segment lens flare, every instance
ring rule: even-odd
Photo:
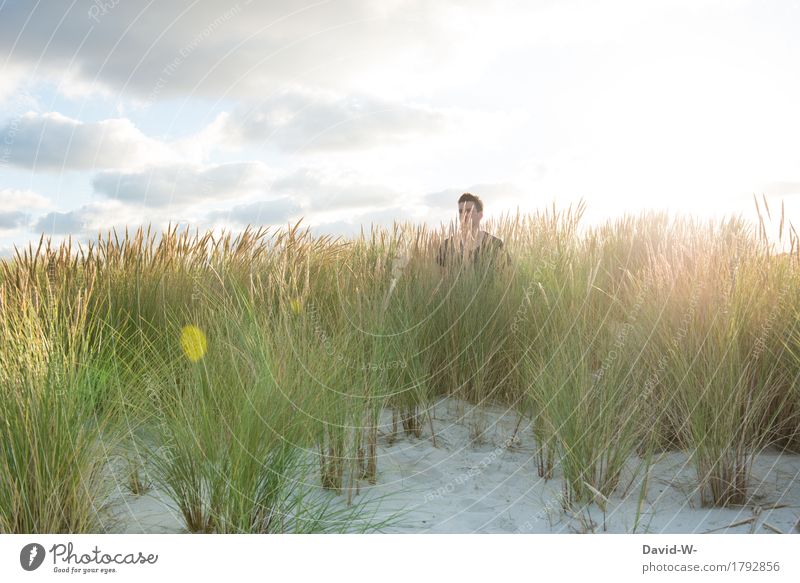
[[[207,348],[207,340],[205,334],[197,327],[193,325],[187,325],[182,328],[181,337],[181,346],[186,356],[193,362],[197,362],[205,355]]]

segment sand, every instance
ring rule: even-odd
[[[753,533],[795,532],[800,513],[800,455],[768,451],[761,452],[754,461],[749,505],[735,508],[702,508],[696,487],[695,470],[686,453],[660,453],[650,469],[647,489],[637,521],[637,512],[644,473],[639,458],[632,456],[619,487],[603,508],[596,504],[566,512],[561,503],[563,483],[558,465],[549,481],[538,476],[534,455],[535,444],[528,424],[523,420],[514,440],[510,440],[519,421],[516,413],[494,406],[475,408],[459,399],[443,398],[433,408],[433,425],[436,435],[435,448],[426,422],[421,438],[401,434],[390,444],[392,412],[384,411],[379,431],[377,484],[369,485],[362,480],[354,500],[365,505],[379,520],[398,512],[403,513],[381,532],[404,533],[707,533]],[[109,503],[106,526],[110,532],[141,533],[184,533],[180,516],[166,495],[155,487],[142,495],[132,495],[120,480]],[[485,429],[480,440],[471,439],[470,427],[477,423]],[[345,505],[345,494],[336,497],[335,504]]]

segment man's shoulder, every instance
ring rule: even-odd
[[[489,233],[486,233],[487,237],[486,244],[496,247],[503,247],[503,240]]]

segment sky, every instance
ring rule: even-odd
[[[314,232],[348,236],[370,224],[391,225],[394,220],[439,225],[455,218],[457,196],[469,191],[483,198],[485,219],[586,202],[585,225],[653,209],[714,219],[737,215],[755,221],[754,195],[767,200],[774,217],[785,206],[787,223],[800,224],[800,1],[620,0],[581,2],[570,0],[385,0],[255,1],[0,0],[0,257],[38,238],[96,240],[99,233],[146,225],[237,232],[249,225],[276,229],[300,221]]]

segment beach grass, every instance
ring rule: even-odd
[[[102,528],[102,469],[116,436],[141,434],[142,470],[173,499],[189,532],[305,532],[351,528],[357,521],[359,488],[380,481],[377,451],[382,412],[391,410],[395,421],[387,438],[437,439],[433,419],[436,400],[448,395],[469,406],[463,413],[473,444],[481,445],[488,431],[484,408],[497,403],[530,420],[540,477],[563,479],[566,506],[603,501],[621,492],[620,475],[631,460],[646,464],[655,450],[688,452],[697,473],[696,490],[703,505],[730,506],[748,501],[752,458],[767,447],[800,450],[799,239],[781,214],[781,234],[790,237],[791,251],[777,253],[766,240],[769,207],[755,226],[735,218],[706,223],[653,211],[582,230],[583,204],[574,207],[503,216],[483,227],[502,238],[512,263],[503,269],[486,257],[474,264],[436,264],[437,249],[452,231],[405,223],[371,230],[353,239],[317,237],[297,225],[277,231],[247,229],[236,236],[168,229],[158,237],[149,228],[101,237],[86,248],[68,241],[54,248],[42,239],[0,268],[0,357],[4,450],[0,495],[0,529],[4,532],[86,532]],[[44,477],[65,475],[56,489]],[[343,496],[347,515],[334,501]],[[147,486],[130,479],[133,489]]]

